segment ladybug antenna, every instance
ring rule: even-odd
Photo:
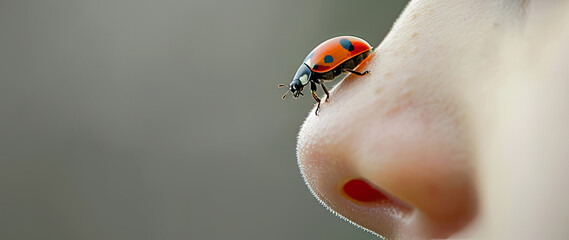
[[[283,101],[285,99],[289,91],[290,90],[287,90],[282,97]],[[279,84],[278,87],[280,88],[285,87],[289,87],[287,85],[283,84]]]

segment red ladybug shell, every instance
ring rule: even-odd
[[[320,44],[307,56],[304,62],[313,72],[320,73],[328,72],[349,59],[371,49],[371,45],[361,38],[350,36],[340,36],[328,40]]]

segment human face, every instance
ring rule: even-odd
[[[554,1],[456,0],[417,0],[410,3],[373,55],[356,70],[370,70],[368,76],[348,76],[330,92],[331,100],[322,105],[318,116],[309,114],[298,135],[298,161],[307,184],[317,198],[335,212],[361,226],[390,239],[469,237],[486,237],[496,239],[518,239],[568,237],[568,231],[559,222],[569,219],[569,212],[563,204],[569,200],[568,190],[555,188],[568,179],[560,169],[567,169],[568,150],[564,146],[569,136],[565,123],[569,120],[567,68],[562,66],[569,58],[568,4]],[[352,180],[363,180],[383,195],[375,201],[359,201],[346,193],[345,185]],[[545,209],[536,194],[553,198]],[[545,155],[550,156],[544,168]],[[526,186],[532,186],[529,195]],[[552,139],[545,144],[543,138]]]

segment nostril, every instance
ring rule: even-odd
[[[378,190],[373,187],[365,181],[360,179],[352,179],[344,184],[342,189],[345,194],[349,197],[357,201],[364,202],[380,202],[389,200],[389,198],[387,197]]]

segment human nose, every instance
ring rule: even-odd
[[[430,79],[420,79],[418,73],[413,74],[398,72],[394,65],[384,64],[390,60],[391,53],[380,49],[362,66],[373,74],[366,76],[350,76],[332,91],[332,99],[321,107],[319,115],[309,114],[299,133],[297,149],[298,160],[304,179],[314,195],[331,210],[358,225],[390,239],[431,238],[445,238],[465,227],[475,217],[477,208],[471,156],[461,114],[446,90],[424,86]]]

